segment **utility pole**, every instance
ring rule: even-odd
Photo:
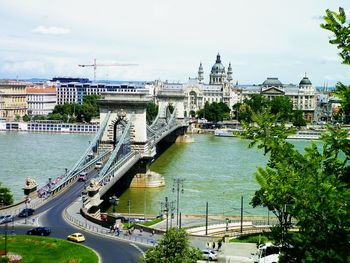
[[[208,234],[208,200],[206,203],[206,227],[205,230],[206,228],[205,233],[206,237]]]
[[[241,196],[241,219],[240,232],[243,233],[243,196]]]
[[[182,179],[176,178],[178,179],[174,179],[172,191],[175,192],[175,189],[177,194],[176,200],[177,204],[176,211],[177,216],[176,221],[176,226],[179,227],[179,212],[180,194],[180,187],[182,195],[184,191],[183,186],[184,179]]]

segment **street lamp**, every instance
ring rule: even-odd
[[[109,197],[109,201],[112,205],[112,212],[115,213],[115,205],[116,207],[119,203],[119,198],[117,198],[114,194],[113,196]]]
[[[184,191],[183,186],[184,179],[180,179],[178,178],[173,180],[173,186],[172,190],[174,193],[176,188],[177,196],[176,200],[177,202],[176,212],[177,216],[176,223],[177,227],[179,227],[179,207],[180,197],[179,192],[180,194],[180,187],[181,189],[181,193],[185,192]]]

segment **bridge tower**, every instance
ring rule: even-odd
[[[158,104],[159,108],[159,114],[160,112],[159,118],[167,118],[167,110],[170,105],[177,109],[176,115],[176,119],[184,119],[184,104],[185,96],[182,92],[166,90],[162,90],[158,92],[157,97]]]
[[[112,149],[116,142],[117,126],[120,120],[132,121],[132,146],[134,150],[138,150],[141,155],[147,154],[150,149],[147,149],[147,136],[146,113],[147,104],[151,102],[151,98],[148,94],[148,90],[137,90],[131,89],[123,92],[115,91],[103,93],[103,98],[97,101],[100,109],[100,119],[101,121],[106,117],[108,112],[111,112],[107,126],[107,131],[103,134],[102,139],[101,147]]]

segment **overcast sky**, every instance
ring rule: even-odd
[[[184,82],[190,77],[197,77],[199,62],[203,63],[205,82],[208,82],[209,73],[219,51],[224,67],[232,63],[234,81],[240,84],[260,84],[268,77],[277,77],[284,83],[298,83],[306,72],[313,84],[321,86],[325,83],[332,85],[338,81],[349,83],[350,67],[340,63],[337,48],[327,43],[331,33],[320,28],[320,24],[327,8],[337,10],[339,6],[344,7],[350,19],[350,1],[292,0],[152,0],[12,0],[0,0],[0,78],[51,78],[57,76],[86,77],[93,79],[93,68],[80,68],[77,64],[92,64],[95,57],[100,64],[121,63],[136,63],[140,66],[120,67],[97,67],[97,79],[120,80],[153,80],[157,79]]]

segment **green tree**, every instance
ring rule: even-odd
[[[281,119],[285,120],[289,120],[290,117],[293,111],[293,106],[292,102],[289,97],[285,96],[276,96],[268,103],[271,109],[271,113],[274,114],[279,114],[280,118]]]
[[[327,8],[324,18],[325,23],[320,25],[321,27],[334,33],[334,35],[330,38],[329,42],[334,45],[340,50],[339,54],[342,59],[342,64],[350,65],[350,24],[342,7],[339,7],[339,12],[332,11]],[[350,123],[350,85],[345,85],[339,82],[336,86],[335,92],[338,97],[342,100],[341,105],[341,112],[344,116],[344,123]]]
[[[32,120],[31,119],[29,115],[27,114],[25,114],[22,118],[24,122],[28,122]]]
[[[299,127],[306,126],[306,121],[303,116],[303,111],[301,110],[294,110],[291,116],[292,122],[295,127]]]
[[[276,124],[277,117],[267,112],[254,115],[255,124],[247,125],[245,136],[253,140],[249,147],[255,146],[262,148],[269,154],[269,160],[266,168],[259,168],[256,174],[256,178],[261,188],[256,191],[251,203],[254,207],[259,206],[265,206],[277,216],[280,223],[271,230],[276,243],[283,245],[283,253],[280,262],[348,262],[349,256],[348,252],[350,213],[348,206],[350,199],[349,177],[350,143],[347,139],[347,132],[338,127],[329,129],[322,137],[324,145],[320,150],[314,143],[305,148],[306,152],[302,153],[295,149],[294,145],[286,141],[286,136],[290,131],[282,124]],[[299,231],[293,234],[289,230],[292,225],[293,217]]]
[[[185,230],[181,229],[171,228],[168,231],[157,244],[157,245],[148,249],[145,254],[144,262],[151,263],[194,263],[201,258],[201,253],[199,249],[190,246],[188,236]]]
[[[158,114],[158,106],[153,102],[151,102],[147,104],[146,113],[146,120],[148,124],[151,124],[155,119]]]
[[[10,189],[8,188],[3,186],[1,182],[0,183],[0,200],[1,204],[6,206],[9,205],[13,204],[13,196]]]

